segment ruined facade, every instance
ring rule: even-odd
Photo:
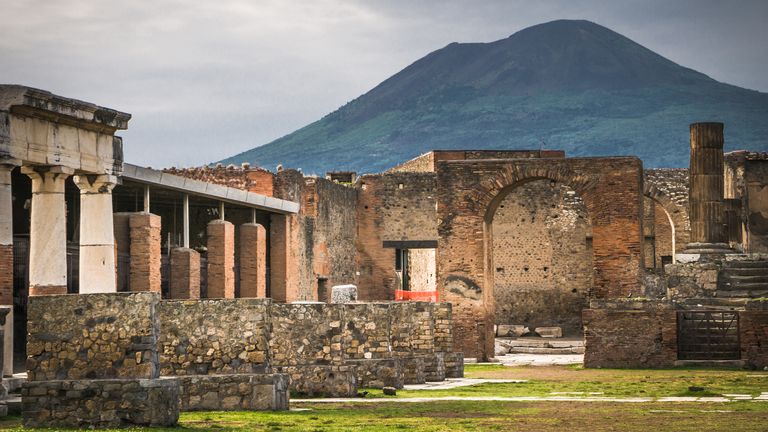
[[[113,133],[126,127],[130,115],[20,86],[0,86],[0,271],[0,302],[12,308],[4,328],[4,374],[9,376],[27,355],[30,380],[25,396],[36,404],[39,391],[64,393],[73,385],[94,389],[114,387],[113,379],[154,380],[155,384],[128,397],[139,401],[153,392],[176,395],[177,404],[147,418],[145,424],[171,424],[178,409],[282,409],[287,403],[287,389],[312,394],[354,394],[358,385],[395,385],[461,375],[463,357],[492,358],[497,326],[558,327],[568,336],[586,338],[586,366],[666,366],[689,360],[728,360],[759,368],[768,365],[765,347],[768,312],[762,299],[768,292],[768,154],[748,152],[722,153],[722,124],[707,123],[691,125],[691,169],[645,169],[635,157],[569,158],[561,151],[433,151],[379,174],[331,173],[324,179],[289,169],[274,172],[246,165],[157,170],[130,165],[122,160],[122,140]],[[80,317],[66,324],[87,329],[83,341],[59,328],[61,343],[41,343],[54,333],[43,311],[58,304]],[[702,350],[695,342],[699,322],[716,322],[728,351]],[[329,305],[333,286],[356,284],[359,303]],[[101,333],[110,341],[118,363],[99,363]],[[114,323],[121,319],[119,303],[142,319],[121,331]],[[29,412],[30,424],[46,424],[45,412]],[[214,388],[230,388],[229,400],[213,396]],[[125,415],[117,413],[104,425],[119,425]],[[93,415],[73,399],[70,410]],[[120,396],[105,391],[107,406]],[[182,377],[172,385],[164,377]]]

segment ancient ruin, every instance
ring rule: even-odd
[[[760,369],[768,364],[768,154],[742,151],[723,154],[723,124],[701,122],[690,126],[691,169],[645,169],[637,157],[568,158],[562,151],[433,151],[378,174],[335,172],[323,177],[307,176],[296,170],[242,166],[154,169],[131,165],[123,160],[123,141],[115,133],[128,127],[129,114],[22,86],[1,85],[0,92],[0,319],[3,323],[3,376],[28,373],[21,392],[25,425],[92,427],[175,424],[180,410],[284,410],[289,406],[289,394],[354,396],[361,387],[390,387],[462,376],[465,357],[484,361],[494,357],[496,336],[566,337],[584,339],[586,367],[664,367],[678,364],[724,362]]]

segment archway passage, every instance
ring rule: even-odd
[[[592,229],[593,284],[589,299],[608,299],[642,295],[643,255],[642,215],[642,162],[636,158],[533,158],[529,159],[499,159],[440,161],[436,166],[438,198],[437,212],[439,244],[437,259],[439,297],[453,304],[455,346],[468,357],[493,358],[494,348],[493,324],[495,320],[492,222],[497,209],[509,191],[531,181],[545,179],[570,186],[582,198],[589,213]]]
[[[586,306],[588,294],[592,284],[593,269],[591,239],[591,224],[584,201],[569,186],[547,179],[541,179],[524,183],[508,192],[497,208],[492,220],[492,253],[493,287],[496,324],[524,325],[530,328],[560,326],[565,336],[578,336],[582,335],[581,312]]]

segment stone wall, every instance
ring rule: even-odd
[[[436,186],[434,173],[416,173],[404,172],[361,176],[356,185],[359,195],[357,207],[358,230],[357,243],[357,264],[360,274],[358,280],[359,298],[366,301],[394,299],[394,290],[398,288],[398,282],[395,271],[395,247],[384,248],[383,241],[437,241]]]
[[[592,275],[591,224],[583,200],[569,187],[546,180],[536,180],[524,184],[510,191],[502,201],[493,217],[493,266],[495,313],[496,324],[521,324],[529,327],[550,326],[560,326],[568,335],[581,333],[581,310],[585,307],[588,292],[592,285]]]
[[[400,387],[404,384],[444,379],[446,375],[462,377],[463,357],[453,352],[452,316],[450,304],[421,302],[328,304],[320,303],[301,303],[287,304],[273,303],[268,299],[216,299],[195,301],[163,301],[158,309],[163,331],[159,341],[161,374],[179,376],[274,372],[287,374],[290,378],[290,388],[299,393],[354,396],[359,386],[390,386]]]
[[[665,278],[667,286],[667,297],[671,300],[682,300],[696,298],[710,298],[715,297],[718,281],[718,276],[720,268],[715,262],[693,262],[691,263],[678,263],[665,266]]]
[[[630,368],[657,367],[672,367],[677,359],[677,312],[666,303],[650,301],[626,301],[621,304],[607,307],[595,306],[583,311],[585,346],[584,367]]]
[[[160,298],[158,293],[143,292],[29,297],[28,309],[27,381],[22,387],[22,410],[23,422],[26,427],[66,427],[89,428],[140,426],[171,426],[176,424],[179,414],[179,384],[177,380],[159,378],[159,361],[157,353],[159,322],[156,312]]]
[[[162,375],[192,375],[250,373],[265,373],[269,366],[270,309],[271,299],[212,299],[183,301],[169,300],[161,302],[157,310],[162,329],[158,342],[160,358],[160,371]]]
[[[147,293],[119,293],[111,294],[66,295],[56,296],[33,296],[29,298],[27,352],[28,381],[127,378],[138,378],[149,379],[158,377],[156,346],[159,332],[158,322],[154,314],[160,295]]]

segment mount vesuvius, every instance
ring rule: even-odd
[[[221,161],[228,164],[244,162],[272,168],[279,163],[291,168],[302,168],[305,173],[321,173],[332,170],[381,171],[432,149],[561,149],[571,156],[638,155],[647,167],[686,167],[688,163],[688,124],[700,121],[724,121],[726,149],[768,150],[768,94],[728,85],[673,62],[611,30],[589,21],[559,20],[526,28],[503,40],[487,43],[454,43],[430,53],[361,96],[315,122],[276,140]]]

